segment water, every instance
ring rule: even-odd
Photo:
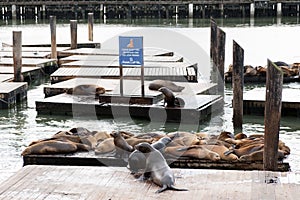
[[[11,109],[0,111],[0,153],[1,157],[0,172],[0,182],[6,179],[22,167],[23,161],[20,155],[22,151],[31,141],[49,137],[60,130],[67,130],[73,127],[83,126],[91,130],[126,130],[136,133],[154,131],[162,133],[178,130],[202,131],[217,135],[221,130],[232,131],[232,109],[231,105],[232,93],[230,85],[226,85],[225,98],[225,106],[223,114],[213,116],[211,120],[197,125],[184,125],[149,122],[141,120],[123,119],[107,119],[97,120],[93,118],[88,119],[79,117],[74,118],[59,116],[37,116],[35,109],[35,101],[43,98],[43,86],[50,83],[47,79],[40,85],[30,85],[27,101]],[[290,63],[300,61],[299,48],[300,42],[298,38],[300,27],[298,18],[284,18],[280,20],[271,18],[264,19],[230,19],[216,20],[227,34],[225,66],[230,65],[232,58],[232,39],[236,41],[245,49],[245,64],[258,65],[266,65],[267,58],[275,61],[280,60]],[[209,20],[146,20],[126,21],[108,21],[104,24],[96,21],[94,25],[94,41],[101,42],[106,47],[116,47],[115,39],[109,39],[128,32],[142,33],[155,30],[164,31],[168,34],[172,32],[181,39],[185,41],[195,43],[200,49],[205,59],[199,61],[199,68],[203,78],[210,77],[207,73],[207,58],[209,50],[209,39],[210,35]],[[47,21],[41,22],[27,20],[20,22],[2,21],[0,32],[0,42],[12,44],[12,30],[22,30],[23,44],[44,43],[50,43],[50,29]],[[286,161],[290,163],[292,171],[300,171],[300,119],[293,117],[284,117],[281,121],[280,139],[284,141],[291,149],[291,154]],[[243,130],[247,134],[264,132],[263,116],[244,116]],[[70,42],[69,24],[58,21],[57,30],[57,43],[63,43]],[[78,26],[78,42],[86,42],[88,37],[86,22],[81,22]],[[300,89],[300,83],[291,83],[284,86]],[[177,39],[173,38],[172,42],[177,49]],[[145,39],[146,45],[151,45],[152,40]],[[246,86],[246,90],[261,86]],[[169,38],[159,37],[160,42]],[[180,53],[185,57],[190,57],[184,52]],[[196,50],[190,47],[191,54]]]

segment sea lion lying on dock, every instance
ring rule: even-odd
[[[173,171],[171,170],[162,154],[148,143],[141,143],[137,145],[136,144],[135,148],[144,154],[146,158],[146,165],[144,175],[145,178],[151,178],[152,181],[157,185],[161,187],[161,189],[157,190],[156,193],[160,193],[168,189],[172,190],[181,191],[187,191],[187,189],[180,188],[176,188],[174,185],[175,183],[175,179]]]
[[[23,156],[31,154],[48,154],[67,153],[71,153],[75,152],[79,150],[87,151],[91,149],[89,146],[84,144],[72,142],[66,139],[54,140],[55,139],[51,140],[48,140],[36,143],[32,145],[27,147],[22,153],[21,155]]]
[[[79,95],[93,95],[97,97],[98,96],[101,94],[104,94],[106,92],[105,88],[102,87],[97,85],[91,84],[81,84],[83,85],[78,85],[73,88],[68,89],[66,93],[68,94]]]
[[[114,139],[114,144],[116,148],[116,157],[124,158],[128,158],[129,153],[134,151],[134,148],[130,145],[127,142],[121,134],[120,132],[113,132],[110,134]]]
[[[149,85],[149,89],[152,90],[158,90],[162,87],[165,87],[169,89],[174,92],[180,92],[186,87],[176,85],[176,84],[170,81],[166,80],[156,80],[152,81]]]

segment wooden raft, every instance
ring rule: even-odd
[[[60,165],[83,166],[99,166],[122,167],[126,167],[127,163],[122,159],[114,157],[112,153],[103,154],[97,155],[92,151],[90,152],[77,152],[73,154],[67,154],[45,155],[29,155],[23,156],[23,165]],[[227,161],[223,160],[217,161],[206,160],[183,158],[176,159],[169,157],[165,157],[170,167],[175,168],[183,168],[206,169],[211,169],[234,170],[263,170],[263,162],[261,161],[250,162],[232,161]],[[278,170],[283,172],[290,171],[290,165],[286,162],[278,161]]]
[[[109,68],[90,67],[86,68],[60,68],[50,75],[51,83],[55,83],[67,80],[78,77],[85,78],[97,78],[116,79],[120,79],[120,73],[118,68]],[[151,80],[160,79],[174,81],[187,82],[185,81],[193,82],[197,82],[197,73],[193,67],[188,68],[184,67],[182,68],[144,68],[144,74],[145,80]],[[140,80],[141,72],[141,68],[123,68],[123,74],[126,79],[131,79]]]
[[[17,102],[19,102],[23,100],[27,97],[27,90],[28,86],[26,82],[2,82],[4,83],[0,83],[0,108],[8,108],[15,104]]]
[[[266,93],[265,88],[256,88],[250,91],[249,91],[244,94],[243,103],[243,109],[245,114],[257,114],[264,115],[265,99]],[[282,103],[281,114],[284,116],[293,116],[300,117],[300,89],[283,88],[282,93]]]
[[[115,116],[120,117],[127,117],[142,118],[147,120],[164,121],[186,123],[198,123],[201,121],[206,120],[208,116],[215,112],[219,111],[223,104],[223,98],[219,95],[177,95],[185,100],[185,106],[182,108],[165,108],[162,101],[152,105],[109,103],[102,103],[93,97],[81,96],[75,96],[67,94],[61,94],[59,95],[53,96],[40,101],[36,101],[36,109],[39,114],[52,115],[83,116],[113,117]]]
[[[154,194],[160,187],[149,181],[138,181],[132,176],[126,168],[114,167],[95,167],[53,166],[25,166],[9,179],[0,185],[0,199],[70,199],[74,200],[85,199],[89,200],[110,199],[128,199],[137,200],[141,199],[150,200],[170,200],[168,199],[177,200],[187,199],[191,200],[206,199],[292,199],[298,199],[299,195],[299,173],[285,172],[254,171],[218,170],[182,169],[173,169],[176,179],[175,185],[180,188],[186,188],[190,191],[174,191],[168,190],[159,194]]]

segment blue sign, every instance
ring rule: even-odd
[[[119,64],[122,66],[141,66],[144,64],[143,59],[143,37],[137,37],[135,36],[131,37],[123,36],[119,36]]]

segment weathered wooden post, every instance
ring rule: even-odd
[[[224,71],[225,53],[225,47],[226,35],[224,31],[222,29],[218,28],[217,29],[217,68],[219,73],[218,80],[218,90],[219,94],[224,94]]]
[[[92,13],[88,13],[88,37],[89,41],[93,41],[93,28],[94,18],[94,14]]]
[[[14,71],[14,81],[17,82],[21,82],[23,81],[22,70],[22,32],[20,31],[13,31],[13,53]]]
[[[265,126],[264,139],[264,155],[263,160],[264,166],[264,170],[272,171],[276,171],[278,167],[278,147],[279,137],[280,123],[282,99],[282,94],[283,74],[282,70],[268,59],[267,75],[266,86],[266,95],[264,119]]]
[[[70,24],[71,36],[71,49],[76,49],[77,47],[77,20],[70,20]]]
[[[211,18],[210,22],[211,26],[211,30],[210,57],[212,61],[212,71],[211,78],[212,82],[218,83],[218,92],[223,95],[224,93],[224,71],[225,51],[225,47],[226,35],[224,31],[218,27],[214,19]]]
[[[57,59],[57,51],[56,46],[57,48],[56,39],[56,16],[50,16],[50,23],[51,39],[51,58],[53,59]]]
[[[234,130],[235,133],[242,132],[243,116],[243,97],[244,77],[244,51],[234,40],[233,43],[233,67],[232,78],[233,98],[233,102],[232,100],[233,108],[233,125],[235,132]]]

